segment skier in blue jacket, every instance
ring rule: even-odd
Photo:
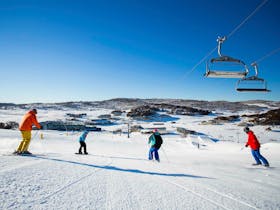
[[[149,152],[149,160],[153,160],[153,155],[154,157],[158,162],[160,161],[158,153],[159,148],[160,150],[161,145],[163,142],[160,134],[157,129],[154,129],[153,133],[149,138],[148,144],[152,145],[151,146]]]
[[[87,136],[89,132],[90,131],[85,130],[79,138],[80,146],[78,154],[82,154],[82,147],[84,150],[84,154],[88,154],[86,149],[86,145],[85,141]]]

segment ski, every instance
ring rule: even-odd
[[[22,157],[20,156],[27,157],[33,157],[44,156],[46,155],[40,154],[17,154],[10,153],[6,154],[0,154],[3,156],[15,156]]]

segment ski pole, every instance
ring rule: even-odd
[[[39,132],[39,131],[38,129],[33,137],[33,141],[37,135]]]
[[[162,150],[166,158],[168,163],[170,163],[166,153],[165,152],[165,151],[162,146]]]

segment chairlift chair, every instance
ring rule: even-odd
[[[242,61],[238,59],[233,58],[229,56],[225,56],[221,54],[221,47],[222,43],[226,40],[226,37],[218,37],[217,41],[218,43],[218,53],[219,57],[215,58],[212,58],[209,64],[209,60],[206,64],[206,72],[204,75],[205,77],[216,78],[245,78],[249,71],[245,63]],[[227,70],[214,70],[210,69],[210,65],[218,67],[218,64],[224,64],[223,69],[227,64]],[[237,66],[238,70],[237,72],[236,68],[232,70],[229,70],[229,64]]]
[[[269,92],[272,90],[268,90],[267,87],[267,82],[263,79],[258,77],[258,68],[256,63],[252,63],[254,64],[250,64],[254,67],[255,71],[255,75],[250,77],[244,78],[243,78],[237,82],[236,91],[241,92],[261,92],[266,93],[264,92]],[[253,86],[253,87],[251,86],[252,84]]]

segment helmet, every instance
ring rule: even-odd
[[[249,132],[250,128],[249,130],[249,127],[245,127],[244,130],[244,132],[247,132],[245,133]]]

